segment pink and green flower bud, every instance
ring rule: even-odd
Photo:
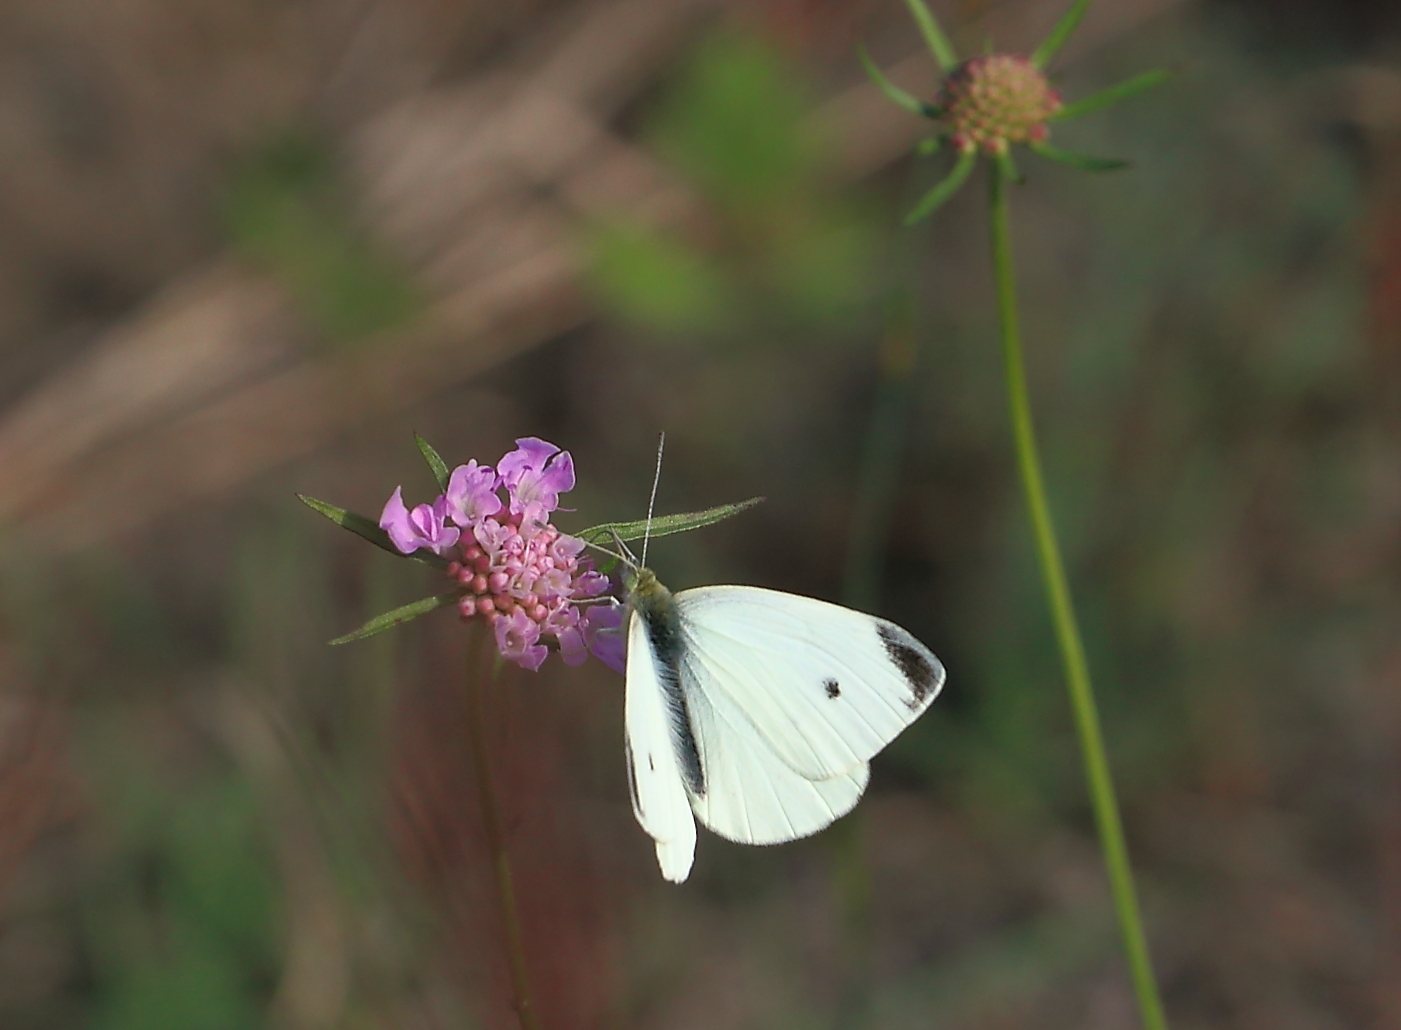
[[[993,155],[1005,153],[1012,144],[1043,141],[1050,133],[1046,122],[1062,105],[1061,99],[1041,71],[1026,58],[1017,55],[998,54],[969,59],[949,73],[939,93],[937,105],[953,145],[961,154],[980,150]]]

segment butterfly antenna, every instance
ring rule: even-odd
[[[665,441],[665,431],[659,435],[659,440],[654,478],[648,508],[641,555],[641,565],[645,567],[655,502],[659,481]]]
[[[616,556],[626,564],[635,570],[642,566],[638,559],[619,535],[615,528],[611,531],[617,551]]]

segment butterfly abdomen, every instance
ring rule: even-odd
[[[670,591],[660,583],[649,569],[641,568],[629,594],[629,603],[645,624],[653,655],[657,679],[662,689],[669,722],[682,776],[692,794],[704,798],[706,791],[705,776],[680,676],[681,661],[684,650],[679,610]]]

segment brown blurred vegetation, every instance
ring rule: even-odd
[[[908,155],[923,129],[866,85],[851,50],[858,37],[905,88],[929,94],[935,75],[900,5],[869,0],[556,0],[496,5],[471,0],[17,0],[0,11],[0,1017],[5,1030],[512,1027],[497,919],[463,746],[460,629],[446,613],[344,649],[323,644],[373,614],[435,590],[426,572],[370,550],[294,502],[295,489],[374,515],[396,484],[421,497],[431,489],[409,433],[422,431],[450,461],[493,460],[524,434],[569,447],[581,471],[566,528],[642,514],[658,429],[670,440],[659,505],[673,511],[766,494],[756,513],[656,546],[653,564],[669,585],[749,581],[866,604],[906,624],[947,660],[951,686],[936,708],[883,756],[859,811],[813,841],[761,850],[704,837],[691,883],[664,885],[628,806],[621,754],[621,682],[598,667],[505,673],[489,698],[494,747],[544,1027],[1132,1027],[1135,1023],[1009,455],[977,186],[915,235],[895,230],[909,197],[942,167]],[[1171,86],[1063,131],[1066,146],[1134,160],[1132,172],[1093,179],[1027,160],[1014,214],[1036,403],[1168,1006],[1176,1028],[1394,1027],[1401,1017],[1401,25],[1388,1],[1102,0],[1065,56],[1061,86],[1072,97],[1157,65],[1175,69]],[[934,4],[964,50],[1031,45],[1059,14],[1060,0],[951,0]]]

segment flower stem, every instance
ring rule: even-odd
[[[483,643],[487,635],[486,628],[474,621],[468,628],[466,683],[467,736],[488,846],[496,880],[504,928],[506,951],[516,1009],[522,1030],[541,1030],[529,986],[511,867],[488,754],[481,707],[483,680],[492,678],[483,674]]]
[[[989,199],[993,265],[1003,345],[1008,399],[1019,469],[1036,544],[1044,584],[1061,654],[1096,823],[1144,1030],[1166,1030],[1167,1025],[1152,968],[1122,826],[1084,650],[1044,488],[1022,354],[1011,248],[1005,174],[999,163],[989,162]]]

